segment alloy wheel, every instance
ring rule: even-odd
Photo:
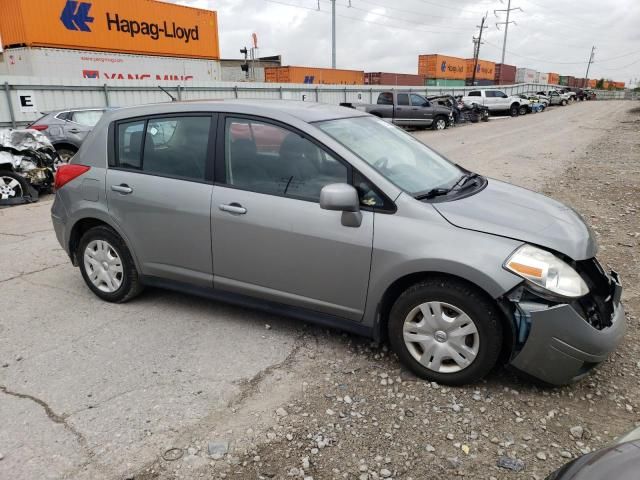
[[[16,198],[20,198],[24,196],[24,192],[22,186],[19,181],[14,178],[7,176],[0,176],[0,200],[6,200]]]
[[[93,285],[98,289],[106,293],[114,293],[119,289],[123,282],[124,276],[123,264],[118,253],[107,241],[101,240],[93,240],[86,247],[84,253],[84,265],[87,276]]]
[[[428,369],[440,373],[455,373],[465,369],[473,363],[479,352],[480,341],[478,329],[472,319],[458,307],[444,302],[433,301],[424,303],[412,309],[405,319],[403,330],[403,336],[406,347],[415,360]]]
[[[436,122],[436,129],[439,130],[444,130],[446,127],[446,121],[443,119],[438,119]]]

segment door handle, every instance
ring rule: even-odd
[[[80,130],[73,128],[74,129],[70,129],[69,132],[75,134],[80,133]]]
[[[239,215],[243,215],[247,213],[247,209],[243,207],[239,204],[234,202],[235,203],[227,204],[221,204],[218,208],[222,211]]]
[[[113,191],[126,195],[133,193],[133,189],[127,185],[126,184],[123,184],[119,185],[112,185],[111,187],[112,191]]]

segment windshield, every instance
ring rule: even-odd
[[[325,121],[316,124],[319,128],[369,164],[398,187],[414,196],[419,196],[433,189],[450,187],[458,181],[462,173],[460,169],[399,128],[376,117],[368,116]]]

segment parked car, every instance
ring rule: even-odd
[[[617,480],[637,480],[640,469],[640,427],[620,438],[612,445],[584,455],[568,463],[548,476],[545,480],[600,480],[604,479]]]
[[[80,271],[89,289],[106,302],[123,302],[133,299],[146,286],[162,287],[259,308],[390,342],[401,361],[423,379],[456,385],[477,381],[500,361],[553,385],[580,379],[608,357],[621,340],[626,329],[620,282],[615,272],[606,273],[596,259],[597,245],[593,232],[576,211],[543,195],[470,172],[444,158],[408,133],[375,116],[357,110],[305,102],[238,100],[160,104],[127,108],[106,113],[75,157],[58,171],[51,219],[59,242]]]
[[[527,92],[526,97],[534,103],[538,103],[542,104],[544,108],[548,107],[550,102],[548,96],[541,94],[532,93],[528,93]]]
[[[590,89],[588,89],[584,91],[585,93],[585,100],[594,100],[597,98],[597,94],[592,90]]]
[[[26,128],[34,129],[40,131],[47,136],[55,148],[62,162],[67,163],[75,154],[79,149],[84,140],[88,134],[97,123],[107,109],[103,108],[96,108],[94,109],[81,109],[61,110],[52,112],[45,114]]]
[[[462,98],[463,102],[469,104],[474,102],[487,107],[492,114],[498,112],[509,112],[511,116],[523,115],[527,113],[528,108],[519,97],[506,95],[503,91],[491,89],[480,89],[471,91]]]
[[[536,92],[540,95],[545,95],[548,99],[550,105],[560,105],[565,106],[570,102],[570,97],[566,94],[560,93],[556,90],[551,90],[547,92]]]
[[[569,87],[566,87],[562,88],[557,88],[556,90],[559,94],[564,95],[562,94],[566,95],[569,103],[573,102],[577,100],[577,95],[575,91],[572,91]]]
[[[520,98],[522,103],[522,106],[526,107],[526,113],[537,113],[543,111],[545,107],[545,105],[537,100],[537,98],[528,95],[522,94],[515,95]]]
[[[399,126],[423,128],[430,127],[437,130],[442,130],[448,127],[454,120],[451,108],[444,106],[433,104],[423,96],[415,93],[389,91],[378,94],[377,104],[342,103],[341,105],[353,108],[386,119]]]

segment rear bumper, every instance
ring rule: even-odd
[[[606,360],[610,353],[615,350],[623,338],[626,330],[624,307],[620,301],[622,289],[617,277],[613,277],[612,299],[614,306],[612,325],[601,330],[595,328],[582,318],[574,308],[567,304],[561,304],[550,307],[546,307],[540,304],[530,304],[523,307],[530,316],[531,329],[523,347],[511,360],[510,365],[521,371],[554,385],[562,385],[577,381],[588,374],[590,370]]]

